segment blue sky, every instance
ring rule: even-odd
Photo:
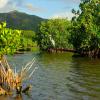
[[[69,19],[74,15],[71,13],[71,9],[73,8],[78,9],[78,6],[80,2],[80,0],[0,0],[0,10],[1,14],[3,12],[8,12],[13,10],[17,10],[28,13],[28,14],[35,15],[39,16],[43,18],[49,18],[64,17],[68,17]]]

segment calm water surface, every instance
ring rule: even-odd
[[[17,70],[21,69],[21,66],[24,65],[34,57],[36,58],[36,61],[33,67],[36,66],[38,66],[39,67],[37,71],[34,74],[31,79],[31,81],[26,81],[26,84],[31,83],[33,87],[30,93],[30,95],[24,95],[23,93],[22,97],[17,98],[15,99],[18,100],[100,100],[100,59],[93,59],[77,57],[77,58],[71,56],[74,54],[70,53],[62,53],[56,54],[42,53],[38,53],[34,52],[36,53],[27,53],[19,55],[15,55],[14,57],[8,57],[9,61],[12,65],[13,67],[17,66]],[[0,97],[0,100],[14,100],[15,98],[13,97]]]

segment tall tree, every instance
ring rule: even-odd
[[[99,20],[100,16],[100,1],[96,0],[81,0],[81,2],[79,6],[80,7],[80,11],[81,13],[77,16],[79,17],[74,17],[74,20],[72,21],[73,23],[73,27],[71,33],[70,41],[73,45],[76,50],[78,50],[78,52],[82,53],[83,51],[86,52],[87,55],[93,56],[98,55],[100,46],[100,24],[98,22],[100,19]],[[73,12],[75,12],[74,10]]]

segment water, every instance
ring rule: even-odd
[[[16,55],[13,57],[8,57],[9,61],[13,66],[13,67],[17,66],[17,70],[21,69],[21,66],[28,62],[29,61],[34,57],[36,58],[36,61],[34,66],[38,66],[39,67],[37,71],[34,74],[31,79],[31,81],[27,81],[26,84],[32,84],[33,87],[31,91],[30,90],[30,95],[24,95],[23,93],[22,97],[17,98],[15,99],[18,100],[100,100],[100,59],[93,59],[77,57],[77,58],[71,56],[74,54],[70,53],[61,53],[57,54],[41,53],[25,53],[27,54]],[[16,98],[11,97],[0,97],[0,100],[12,100]]]

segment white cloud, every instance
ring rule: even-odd
[[[0,13],[3,13],[15,10],[18,10],[20,8],[28,9],[29,11],[36,12],[40,12],[43,11],[41,12],[48,10],[46,8],[36,7],[33,5],[29,3],[28,2],[30,1],[26,0],[0,0]],[[56,17],[64,18],[68,17],[68,19],[71,19],[73,15],[70,11],[68,12],[64,11],[62,12],[58,13],[60,12],[56,13],[49,18],[58,18]],[[54,2],[54,1],[58,2],[58,1],[63,2],[67,5],[65,6],[71,5],[73,3],[78,3],[81,1],[79,0],[49,0],[47,1]],[[39,2],[40,0],[37,1]],[[28,4],[25,3],[27,2]],[[36,0],[32,0],[34,1]]]
[[[30,11],[35,12],[39,12],[44,11],[46,10],[39,7],[36,7],[29,3],[27,5],[25,1],[29,1],[27,0],[0,0],[0,13],[5,13],[10,11],[17,10],[20,8],[25,8],[29,10]]]
[[[55,14],[49,18],[55,18],[53,19],[58,18],[68,18],[70,21],[71,19],[74,15],[73,13],[69,12],[62,12],[60,13]]]
[[[0,8],[1,8],[5,7],[8,2],[8,0],[0,0]]]
[[[24,0],[0,0],[0,13],[3,13],[8,12],[13,10],[17,10],[18,8],[18,7],[22,6],[24,2],[22,1]]]

